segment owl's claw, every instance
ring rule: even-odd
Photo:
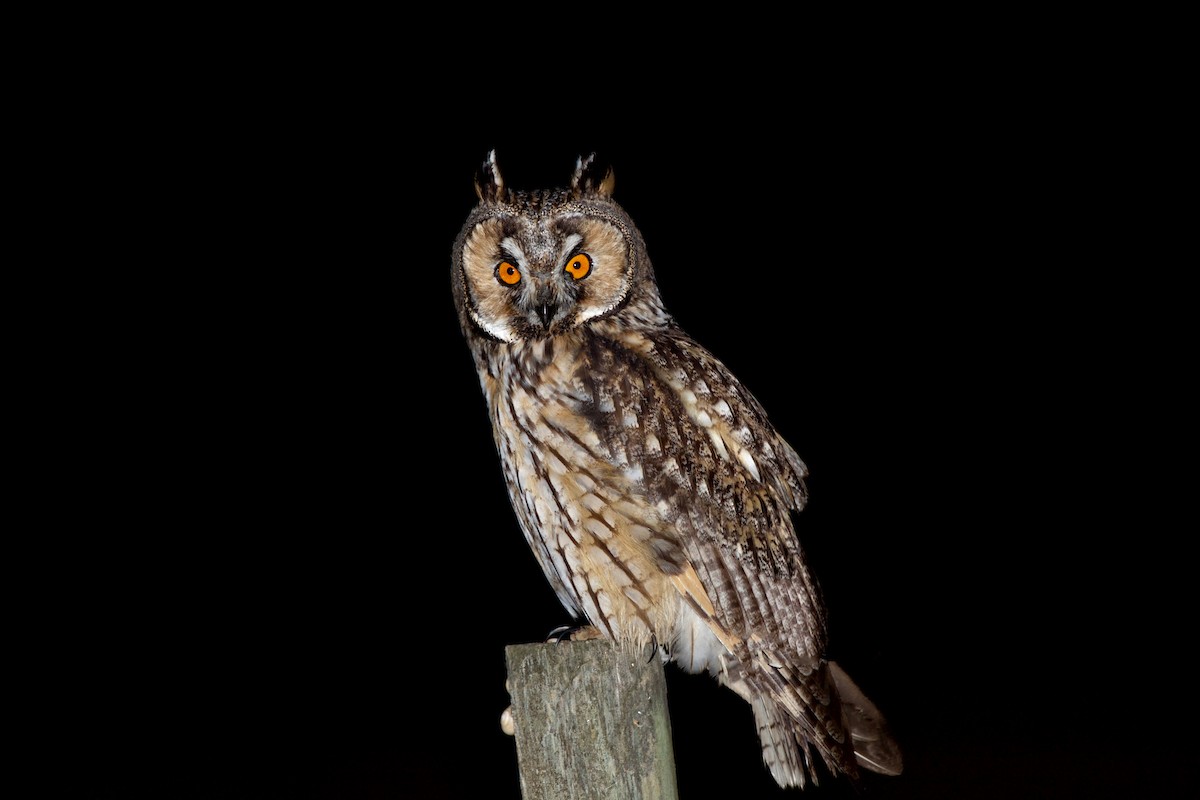
[[[565,639],[571,641],[584,641],[603,638],[603,634],[595,626],[587,625],[564,625],[553,629],[547,636],[545,641],[559,644]]]
[[[649,663],[654,660],[655,656],[659,653],[660,649],[665,653],[668,649],[664,646],[660,645],[656,634],[651,634],[651,639],[648,657],[646,663]]]
[[[573,631],[578,626],[564,625],[556,628],[549,632],[545,640],[547,642],[559,643]]]

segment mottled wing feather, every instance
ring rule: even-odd
[[[773,429],[760,405],[715,357],[674,328],[650,342],[625,332],[616,340],[594,335],[589,346],[589,390],[598,400],[590,415],[600,437],[623,458],[642,464],[645,496],[680,528],[675,538],[708,589],[723,621],[738,628],[771,629],[778,620],[794,624],[797,610],[812,615],[811,640],[790,642],[797,651],[820,654],[824,616],[814,584],[805,568],[790,512],[804,507],[806,469],[794,451]],[[773,584],[768,590],[761,584],[764,578]]]
[[[589,391],[605,400],[590,416],[602,439],[642,465],[644,494],[677,529],[674,536],[708,603],[710,626],[733,656],[724,663],[725,682],[753,703],[765,691],[791,715],[783,735],[793,738],[806,759],[810,741],[833,771],[854,774],[854,762],[841,729],[837,695],[824,671],[825,631],[824,609],[815,583],[805,566],[792,517],[806,502],[805,465],[769,422],[761,406],[719,360],[674,327],[650,342],[627,331],[612,339],[594,337],[588,358],[596,363]],[[782,719],[777,712],[761,708],[757,715],[774,723]],[[797,760],[776,761],[779,769],[797,769]],[[766,733],[764,740],[779,748],[778,733]],[[745,671],[744,663],[760,663],[766,669]],[[804,770],[792,774],[803,781]]]

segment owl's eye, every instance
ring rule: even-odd
[[[498,280],[506,285],[513,286],[520,282],[521,278],[521,274],[517,267],[507,260],[499,262],[496,268],[496,275]]]
[[[584,253],[579,253],[569,259],[565,268],[566,272],[572,276],[576,281],[584,278],[590,273],[591,267],[590,257]]]

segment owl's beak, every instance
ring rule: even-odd
[[[558,311],[557,305],[552,303],[543,303],[537,310],[538,315],[542,322],[542,327],[548,330],[553,319]]]
[[[527,297],[528,304],[540,322],[541,329],[548,334],[553,323],[561,310],[561,299],[557,294],[555,287],[547,283],[539,282],[533,287],[534,291]]]

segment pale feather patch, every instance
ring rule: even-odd
[[[573,233],[566,237],[558,253],[558,262],[565,263],[568,258],[575,253],[583,241],[583,236],[577,233]]]
[[[727,653],[726,648],[714,634],[705,618],[681,598],[671,653],[673,661],[687,672],[694,673],[705,671],[717,676],[722,664],[721,656]]]
[[[606,507],[605,501],[595,494],[588,492],[580,496],[579,503],[590,512],[594,514],[599,512]]]
[[[610,539],[614,532],[601,521],[595,517],[590,517],[582,523],[583,529],[602,541]]]
[[[624,565],[632,576],[634,580],[640,583],[646,583],[653,575],[651,566],[641,559],[635,559]]]
[[[682,481],[684,476],[676,459],[672,457],[664,460],[662,466],[663,472],[673,480]]]
[[[640,502],[631,499],[627,496],[622,496],[610,501],[609,508],[629,521],[631,530],[640,528],[644,529],[644,526],[634,520],[642,520],[651,523],[661,518],[652,514],[650,509]]]
[[[468,313],[474,322],[491,336],[502,341],[510,343],[516,341],[517,337],[515,333],[511,327],[500,320],[487,319],[480,315],[474,307],[468,307]]]
[[[704,623],[713,637],[731,654],[744,640],[725,628],[715,619],[716,613],[715,608],[704,587],[693,565],[688,565],[683,571],[670,576],[670,581],[682,597],[686,604],[690,603],[693,612],[701,614]],[[709,666],[707,660],[704,665]]]
[[[738,452],[738,459],[743,466],[752,474],[755,479],[761,481],[761,478],[757,464],[754,459],[749,450],[744,449]]]
[[[641,591],[631,586],[624,586],[623,591],[624,595],[637,606],[643,610],[648,610],[651,606],[651,602]]]
[[[730,461],[730,457],[725,445],[721,432],[713,428],[708,428],[706,430],[717,454],[723,461]]]
[[[612,601],[608,593],[600,589],[596,589],[596,596],[599,609],[604,618],[609,619],[613,618],[613,606]]]
[[[571,570],[559,549],[547,548],[548,555],[557,575],[565,575],[570,574]],[[573,603],[563,603],[569,608],[573,607]]]
[[[501,249],[516,258],[518,267],[524,269],[527,259],[519,240],[512,237],[504,237],[500,242]]]

